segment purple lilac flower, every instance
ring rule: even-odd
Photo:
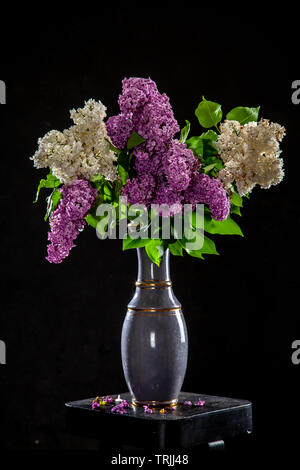
[[[142,407],[144,408],[144,412],[147,413],[151,414],[153,411],[149,406],[145,405]]]
[[[123,149],[126,145],[127,141],[131,134],[133,129],[133,125],[132,121],[126,116],[122,114],[118,114],[120,115],[113,116],[108,119],[106,123],[106,127],[109,138],[110,137],[111,141],[116,148]]]
[[[122,414],[126,414],[126,411],[123,405],[121,404],[119,404],[117,405],[113,407],[112,406],[111,412],[113,413]]]
[[[168,96],[157,93],[151,97],[151,101],[147,102],[139,112],[133,114],[133,121],[136,132],[146,139],[145,146],[149,152],[163,152],[167,150],[170,141],[179,130],[178,124],[174,117]]]
[[[150,78],[146,79],[140,78],[125,78],[122,82],[122,93],[119,97],[118,101],[121,109],[121,115],[125,116],[133,122],[135,131],[146,139],[145,147],[149,152],[158,151],[165,151],[168,147],[169,142],[179,130],[179,126],[173,114],[172,108],[166,95],[158,92],[156,84]],[[108,127],[108,135],[110,132],[110,124]]]
[[[155,186],[155,178],[150,175],[142,175],[130,180],[128,180],[126,185],[122,193],[122,196],[127,197],[130,204],[145,204],[146,206],[150,205],[153,198],[153,193]]]
[[[165,154],[150,154],[146,151],[140,150],[135,151],[136,162],[135,166],[138,176],[128,181],[123,191],[122,195],[127,196],[129,204],[144,204],[148,206],[151,204],[168,205],[173,207],[168,211],[161,211],[161,215],[167,216],[181,212],[184,198],[183,190],[188,186],[194,173],[200,166],[199,162],[194,156],[191,150],[187,149],[184,145],[173,139],[170,143],[169,151]]]
[[[93,401],[92,404],[92,408],[93,410],[96,409],[100,408],[100,406],[98,402],[97,401]]]
[[[149,78],[148,79],[135,77],[123,79],[122,84],[122,93],[119,97],[118,101],[120,109],[123,114],[127,114],[132,116],[143,108],[146,103],[152,102],[159,96],[161,96],[158,90],[155,82]]]
[[[130,408],[130,404],[124,399],[123,399],[120,405],[124,407],[125,408]]]
[[[125,400],[121,400],[123,401],[119,404],[113,407],[111,410],[112,413],[125,414],[126,412],[126,408],[130,408],[130,407],[129,403]]]
[[[128,79],[126,77],[122,82],[122,96],[120,94],[118,102],[121,110],[124,114],[132,114],[142,106],[150,99],[151,95],[158,93],[156,85],[150,78],[146,79],[132,77]]]
[[[229,216],[230,202],[220,180],[199,173],[200,163],[191,150],[174,138],[179,129],[178,124],[174,117],[168,96],[159,93],[156,84],[151,79],[135,78],[125,78],[122,83],[122,93],[119,97],[119,102],[121,114],[109,119],[107,125],[108,133],[117,147],[123,145],[132,128],[146,140],[134,150],[136,176],[128,180],[123,190],[122,195],[127,197],[129,204],[143,204],[148,207],[152,204],[173,206],[168,210],[163,210],[159,213],[164,216],[174,215],[181,212],[184,203],[195,205],[200,202],[209,205],[213,219],[222,220]]]
[[[192,402],[190,401],[184,401],[184,405],[188,406],[192,406]]]
[[[103,401],[104,401],[108,404],[112,403],[114,400],[111,396],[105,396]]]
[[[84,218],[96,199],[97,194],[97,190],[93,188],[87,180],[83,179],[77,179],[69,185],[63,186],[60,190],[62,197],[58,206],[52,214],[50,218],[50,224],[51,230],[48,235],[48,239],[50,243],[48,246],[48,256],[45,258],[52,263],[61,263],[68,255],[71,249],[75,246],[74,241],[86,223]]]
[[[189,185],[192,176],[200,167],[200,163],[195,157],[192,151],[186,147],[183,143],[179,143],[177,140],[173,140],[170,144],[170,146],[162,161],[164,169],[165,174],[170,186],[175,189],[179,191],[185,190]]]
[[[211,211],[212,217],[216,220],[223,220],[227,218],[230,210],[230,200],[221,182],[218,178],[212,178],[208,175],[204,174],[196,173],[193,176],[190,186],[185,192],[185,202],[194,205],[198,203],[203,203],[208,205]]]
[[[204,400],[200,400],[200,399],[199,397],[198,402],[197,402],[193,405],[198,406],[204,406],[205,402]]]
[[[167,183],[162,181],[161,183],[157,185],[157,189],[155,192],[155,194],[151,204],[157,204],[162,206],[165,205],[170,206],[170,209],[166,208],[163,208],[159,211],[160,215],[164,216],[173,215],[181,212],[182,208],[183,196],[179,190],[173,188]]]
[[[155,175],[159,173],[159,169],[161,172],[161,163],[160,159],[154,157],[148,152],[144,150],[136,149],[134,150],[135,162],[135,171],[136,169],[138,175],[141,176],[146,176],[150,174],[151,174]]]

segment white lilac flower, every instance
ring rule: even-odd
[[[52,169],[52,172],[62,183],[69,184],[77,178],[85,178],[90,181],[95,174],[101,174],[110,181],[116,179],[115,154],[111,151],[107,140],[108,138],[104,119],[106,115],[106,107],[100,102],[91,99],[86,102],[84,107],[70,112],[74,125],[62,132],[54,130],[50,131],[42,138],[38,141],[39,147],[36,153],[31,158],[34,162],[35,168],[43,168],[48,167]]]
[[[272,123],[268,120],[262,118],[258,123],[251,122],[243,126],[237,121],[226,120],[220,126],[221,133],[218,138],[217,145],[219,154],[225,165],[218,175],[226,188],[230,189],[232,183],[235,182],[239,194],[242,196],[250,192],[256,184],[266,189],[273,185],[280,183],[284,175],[283,166],[283,161],[279,156],[281,152],[279,145],[285,134],[285,128],[276,123]]]

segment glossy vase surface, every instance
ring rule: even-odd
[[[186,325],[180,304],[173,292],[170,276],[169,259],[169,250],[166,251],[159,267],[151,262],[144,248],[138,248],[137,252],[138,256],[138,277],[136,283],[136,291],[129,305],[122,329],[121,348],[123,369],[127,385],[132,396],[133,403],[139,405],[149,404],[153,406],[162,406],[176,402],[185,376],[188,352],[188,342]]]

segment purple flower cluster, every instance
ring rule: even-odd
[[[105,396],[103,400],[104,401],[108,404],[109,404],[113,403],[114,399],[110,396]]]
[[[51,242],[48,246],[48,256],[45,258],[52,263],[61,263],[68,255],[71,249],[75,246],[74,241],[86,223],[84,218],[95,201],[97,194],[97,190],[93,188],[87,180],[83,179],[77,179],[69,185],[63,186],[60,190],[62,197],[58,206],[52,214],[50,218],[50,224],[51,230],[48,235],[48,240]]]
[[[185,191],[185,202],[194,205],[198,203],[203,203],[209,206],[213,218],[220,221],[226,219],[230,210],[230,200],[219,178],[212,178],[205,174],[195,173],[192,178],[189,188]]]
[[[165,151],[168,147],[169,142],[179,130],[178,124],[174,117],[171,105],[167,96],[158,92],[155,82],[150,79],[134,78],[124,79],[122,83],[122,93],[118,101],[122,115],[125,116],[132,121],[135,131],[147,140],[145,146],[149,153],[160,151]],[[108,121],[108,134],[111,138],[115,146],[117,146],[113,139],[113,135],[110,135],[109,128],[110,118]],[[122,126],[120,130],[122,133]]]
[[[123,401],[119,404],[113,407],[111,410],[112,413],[125,414],[126,414],[126,408],[130,408],[130,407],[129,403],[125,400],[121,400]]]
[[[198,400],[194,405],[197,406],[204,406],[205,402],[205,400],[200,400],[200,397]]]
[[[120,149],[124,148],[126,144],[128,139],[130,136],[133,129],[133,123],[126,115],[120,114],[109,118],[106,124],[107,132],[114,146]]]
[[[228,217],[230,202],[220,180],[211,178],[207,175],[200,175],[199,170],[201,165],[191,150],[174,138],[179,129],[178,124],[174,117],[171,105],[167,96],[158,92],[156,84],[150,79],[136,78],[123,79],[122,93],[118,101],[121,113],[108,119],[106,126],[108,134],[113,144],[120,149],[123,149],[130,134],[133,130],[147,140],[134,150],[136,176],[127,182],[123,191],[123,196],[126,196],[130,204],[143,204],[148,207],[152,204],[166,205],[171,207],[169,211],[161,211],[162,215],[171,215],[181,212],[183,204],[190,204],[205,203],[210,207],[213,219],[222,220]]]
[[[153,410],[147,405],[144,405],[143,407],[144,409],[144,413],[147,413],[152,414]]]
[[[200,400],[200,399],[199,397],[198,401],[193,404],[191,401],[184,401],[183,405],[184,404],[186,406],[204,406],[205,402],[205,400]]]

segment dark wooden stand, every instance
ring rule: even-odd
[[[161,414],[157,409],[151,414],[144,413],[143,408],[133,407],[127,410],[127,414],[122,415],[111,413],[111,406],[104,407],[92,411],[91,404],[93,399],[86,399],[65,403],[67,432],[77,435],[97,439],[104,445],[114,442],[113,448],[122,449],[123,446],[132,446],[136,448],[165,450],[170,449],[187,449],[197,445],[206,444],[212,449],[222,449],[226,440],[252,432],[252,403],[244,400],[181,392],[179,398],[179,403],[176,410]],[[206,401],[204,406],[190,407],[183,405],[184,401],[196,402],[199,398]],[[120,396],[130,402],[130,396],[127,392]],[[118,395],[112,395],[114,399]]]

